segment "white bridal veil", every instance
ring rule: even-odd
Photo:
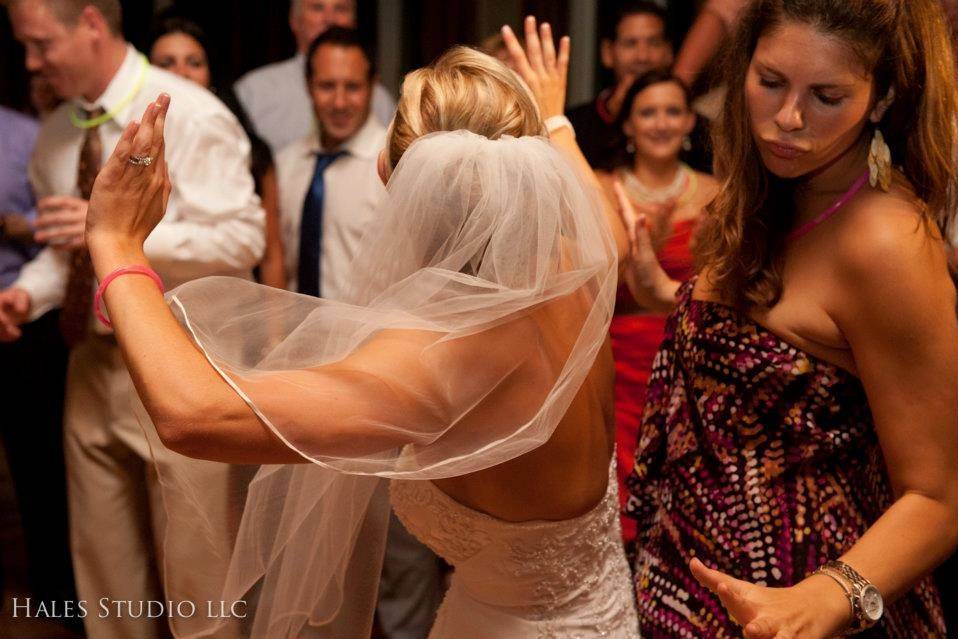
[[[204,492],[204,475],[221,464],[187,459],[164,448],[149,427],[168,514],[163,573],[170,601],[213,602],[218,613],[235,601],[245,601],[233,615],[210,617],[205,609],[170,620],[177,636],[368,637],[389,510],[383,478],[431,479],[471,473],[515,458],[547,441],[577,393],[590,390],[584,382],[605,339],[612,312],[616,279],[615,248],[594,194],[574,168],[544,137],[488,139],[465,131],[434,133],[411,144],[388,183],[388,197],[352,266],[354,286],[344,302],[332,302],[265,287],[237,279],[212,277],[185,284],[167,295],[172,308],[212,364],[272,432],[309,463],[231,468],[235,493],[225,502]],[[201,572],[176,560],[185,547],[208,558]],[[376,401],[354,402],[357,387]]]

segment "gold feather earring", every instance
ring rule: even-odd
[[[878,186],[887,193],[890,189],[892,180],[892,168],[890,148],[885,141],[880,131],[876,126],[868,155],[869,177],[869,182],[872,187]]]

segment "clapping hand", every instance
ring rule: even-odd
[[[555,48],[551,26],[544,22],[537,30],[536,19],[530,15],[524,21],[526,50],[524,50],[510,27],[502,26],[502,33],[505,44],[512,61],[511,65],[528,85],[536,100],[543,119],[563,114],[565,101],[570,48],[570,40],[567,36],[560,39],[558,53]]]
[[[652,310],[666,312],[671,310],[679,284],[670,278],[659,262],[651,234],[648,215],[636,211],[620,183],[616,180],[614,187],[618,212],[629,238],[629,257],[622,275],[634,299],[643,307]]]
[[[164,215],[171,188],[164,156],[164,124],[170,101],[170,96],[163,94],[146,108],[140,123],[133,122],[128,125],[109,159],[99,173],[93,187],[86,223],[87,241],[95,263],[98,253],[108,252],[116,248],[140,251],[145,240]]]
[[[672,232],[674,224],[674,218],[677,207],[675,200],[670,200],[660,203],[646,203],[637,205],[637,213],[645,218],[652,245],[656,251],[660,250],[667,241]]]

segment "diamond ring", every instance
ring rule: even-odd
[[[149,155],[131,155],[128,160],[129,164],[136,166],[148,167],[152,164],[153,160]]]

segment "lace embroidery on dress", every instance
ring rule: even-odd
[[[454,500],[428,481],[392,481],[391,496],[395,511],[409,531],[457,568],[454,576],[481,605],[495,606],[536,625],[536,637],[639,637],[630,576],[621,541],[617,487],[613,464],[605,496],[592,510],[576,518],[560,521],[506,522],[469,508]],[[494,601],[481,601],[483,592],[509,592],[509,606]],[[439,620],[444,622],[447,610],[441,610]],[[490,588],[489,581],[496,579],[501,582]],[[483,583],[474,585],[477,574]]]

